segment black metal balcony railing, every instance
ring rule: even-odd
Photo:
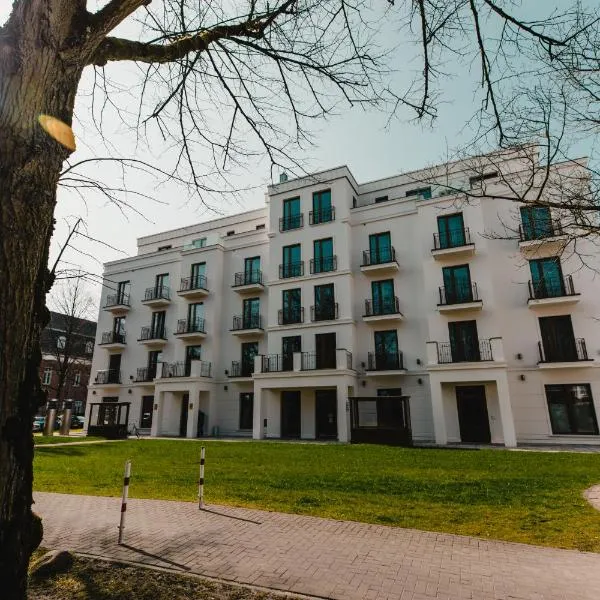
[[[391,246],[390,247],[382,248],[378,250],[374,251],[367,250],[363,251],[363,257],[362,266],[369,266],[397,262],[395,248]]]
[[[331,255],[333,256],[324,257],[317,259],[310,259],[309,267],[311,274],[319,273],[337,271],[337,255]]]
[[[315,322],[319,321],[323,321],[334,320],[338,319],[339,313],[339,308],[338,303],[324,303],[326,304],[311,305],[310,309],[311,317],[311,321]]]
[[[206,333],[205,324],[205,320],[202,318],[198,318],[194,320],[182,319],[178,320],[177,325],[177,334],[200,333]]]
[[[256,284],[263,285],[263,274],[261,270],[253,270],[251,271],[247,271],[235,273],[234,278],[234,283],[233,287],[243,286]]]
[[[335,220],[335,207],[332,206],[327,208],[323,208],[317,211],[309,211],[309,224],[313,225],[330,222]]]
[[[278,309],[278,325],[284,325],[295,324],[304,322],[304,307],[294,307],[287,309]]]
[[[279,265],[279,278],[282,279],[284,278],[299,277],[304,275],[304,261],[300,261],[298,262],[285,263]]]
[[[138,382],[147,382],[152,381],[156,376],[157,367],[158,366],[154,365],[149,367],[138,368],[137,371],[135,381]]]
[[[231,368],[229,373],[229,377],[233,378],[238,377],[251,377],[254,372],[254,361],[232,361]]]
[[[140,337],[138,341],[158,340],[162,340],[167,339],[167,331],[165,327],[158,327],[146,326],[142,327]]]
[[[322,353],[316,352],[301,352],[301,370],[305,371],[309,370],[332,369],[336,369],[336,352]]]
[[[467,344],[462,345],[456,344],[454,346],[449,342],[439,342],[437,346],[438,348],[438,363],[443,364],[467,362],[494,361],[493,356],[490,339],[486,339]]]
[[[476,302],[480,300],[476,283],[472,283],[471,285],[467,285],[454,287],[439,287],[439,306],[452,305],[471,302]]]
[[[103,332],[100,345],[115,344],[126,344],[126,333],[121,333],[110,331],[106,332]]]
[[[261,371],[264,373],[287,371],[293,370],[293,358],[279,354],[271,354],[269,355],[263,355],[262,360]],[[288,367],[290,368],[283,368]]]
[[[233,317],[232,331],[238,331],[256,329],[263,329],[262,315],[239,315]]]
[[[576,338],[571,340],[561,340],[560,344],[554,345],[538,342],[538,350],[540,359],[539,363],[568,362],[589,361],[587,350],[586,343],[584,338]]]
[[[170,300],[170,288],[167,286],[154,286],[145,290],[144,298],[144,302],[164,299],[165,300]]]
[[[470,234],[469,228],[457,228],[433,234],[434,244],[433,250],[441,250],[466,246],[472,244]]]
[[[563,230],[561,222],[557,220],[546,219],[542,219],[537,221],[533,221],[529,223],[519,225],[519,241],[530,241],[541,240],[563,235]]]
[[[373,371],[400,370],[404,370],[403,359],[403,354],[400,350],[396,352],[369,352],[368,356],[367,371]]]
[[[162,371],[161,376],[162,378],[181,377],[189,377],[191,374],[191,361],[179,361],[172,363],[162,363]],[[202,377],[211,377],[211,363],[207,361],[197,361],[200,363],[199,376]],[[197,376],[198,372],[194,374]]]
[[[204,290],[208,291],[207,280],[206,276],[202,275],[198,275],[193,277],[182,278],[180,282],[180,287],[179,292],[185,292],[197,290]]]
[[[103,370],[97,371],[95,379],[95,383],[100,385],[111,384],[121,384],[121,371],[118,369],[109,369],[107,370]]]
[[[577,295],[574,289],[573,281],[571,274],[562,279],[543,279],[533,282],[531,280],[528,282],[529,294],[529,299],[542,299]]]
[[[108,295],[106,299],[105,308],[116,306],[130,306],[130,295],[127,293],[119,293],[115,294]]]
[[[364,316],[368,317],[373,316],[379,316],[396,314],[400,314],[398,297],[389,298],[376,300],[365,300],[365,312]]]
[[[283,232],[298,229],[303,227],[303,214],[299,214],[280,218],[279,221],[279,228],[280,232]]]

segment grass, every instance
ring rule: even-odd
[[[81,435],[65,436],[56,435],[50,436],[34,435],[34,446],[55,444],[62,443],[69,443],[93,441],[102,441],[106,439],[102,437],[86,436]]]
[[[85,558],[76,557],[72,568],[67,572],[43,579],[30,578],[28,589],[28,600],[153,600],[160,599],[195,600],[273,600],[285,598],[277,593],[263,593],[239,586],[214,582],[196,577],[176,574]]]
[[[600,552],[600,512],[594,510],[581,495],[585,489],[600,482],[600,454],[515,452],[492,450],[469,451],[433,449],[409,449],[384,446],[209,442],[203,442],[207,449],[205,494],[207,502],[240,506],[444,532],[544,545]],[[62,447],[41,447],[36,450],[34,488],[39,491],[114,496],[120,495],[124,460],[133,459],[130,497],[196,501],[200,442],[187,441],[137,440],[114,444]]]

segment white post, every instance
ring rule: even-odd
[[[203,509],[204,505],[204,479],[205,457],[205,448],[203,445],[201,448],[200,470],[199,481],[199,494],[198,492],[199,500],[199,510]]]
[[[122,544],[123,535],[125,526],[125,517],[127,506],[128,492],[130,480],[131,470],[131,460],[127,460],[125,464],[125,468],[123,486],[121,509],[120,523],[119,527],[118,544]]]

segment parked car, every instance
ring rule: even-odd
[[[45,420],[44,417],[35,417],[33,421],[33,432],[41,432],[43,429],[44,424]]]
[[[80,429],[84,428],[85,421],[84,417],[80,416],[73,415],[71,419],[71,428],[74,429]]]

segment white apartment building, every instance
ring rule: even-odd
[[[138,239],[138,255],[106,264],[88,402],[92,424],[134,424],[148,435],[193,437],[211,435],[283,438],[357,440],[359,431],[393,429],[409,420],[413,441],[447,443],[598,443],[600,324],[598,310],[600,282],[593,269],[598,255],[591,242],[578,241],[578,252],[586,255],[587,269],[569,248],[558,215],[545,208],[504,199],[511,181],[519,181],[537,149],[529,148],[526,159],[514,153],[492,155],[501,172],[488,167],[478,173],[470,160],[359,184],[346,166],[269,186],[264,208]],[[485,197],[466,199],[459,189],[476,191],[485,185]],[[514,224],[518,239],[505,234],[508,222]],[[565,164],[552,167],[556,172],[577,168]],[[116,406],[129,408],[119,415]]]

